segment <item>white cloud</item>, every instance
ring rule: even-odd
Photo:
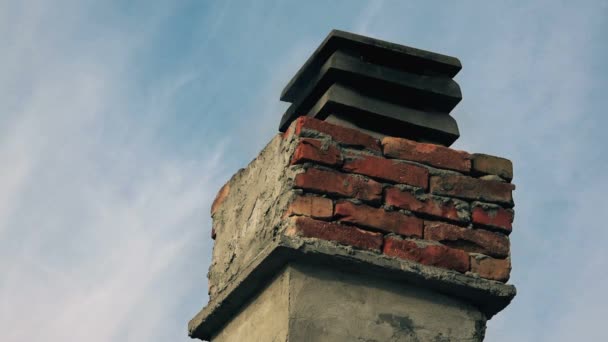
[[[46,6],[42,3],[2,5],[4,22],[0,36],[10,37],[7,43],[11,48],[0,59],[0,104],[2,111],[0,145],[0,227],[0,326],[3,341],[47,340],[52,341],[108,341],[175,340],[176,336],[187,340],[186,323],[204,301],[204,278],[210,246],[208,212],[209,202],[225,173],[221,161],[223,146],[219,143],[209,144],[195,160],[156,148],[155,139],[162,135],[165,121],[173,115],[170,109],[177,92],[192,76],[180,74],[151,86],[148,96],[135,98],[123,92],[133,82],[126,70],[135,63],[133,56],[149,38],[146,32],[141,33],[99,28],[92,32],[96,41],[93,51],[81,41],[71,41],[83,26],[72,26],[71,16],[86,17],[86,9],[75,2],[64,8]],[[131,118],[130,111],[146,110],[148,121]],[[201,297],[184,302],[195,288]]]
[[[365,35],[371,35],[370,28],[371,24],[379,19],[382,12],[383,7],[385,3],[384,0],[370,0],[367,4],[361,11],[360,15],[355,21],[355,25],[354,32],[358,34]]]

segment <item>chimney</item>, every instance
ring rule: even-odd
[[[506,283],[511,269],[509,236],[513,222],[512,167],[510,160],[482,154],[474,154],[447,148],[459,135],[457,125],[449,113],[462,98],[458,84],[452,79],[462,67],[456,58],[339,31],[332,31],[285,88],[280,99],[291,102],[280,123],[279,132],[247,167],[238,171],[220,190],[212,206],[214,250],[209,273],[209,303],[189,322],[190,337],[213,341],[483,341],[487,320],[507,306],[515,295],[515,287]]]

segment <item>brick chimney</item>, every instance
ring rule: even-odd
[[[487,320],[507,306],[515,295],[515,287],[506,283],[511,269],[509,236],[513,222],[512,167],[510,160],[483,154],[472,154],[447,147],[459,136],[457,125],[449,113],[461,99],[460,88],[452,78],[462,68],[455,58],[339,31],[332,31],[283,91],[282,100],[293,102],[280,121],[280,131],[247,167],[238,171],[220,190],[212,206],[214,250],[209,275],[209,304],[189,322],[190,337],[214,341],[483,341]]]

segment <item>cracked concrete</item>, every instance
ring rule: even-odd
[[[290,167],[289,162],[295,148],[295,138],[283,139],[282,135],[277,135],[249,165],[233,176],[228,183],[229,194],[225,198],[213,215],[213,228],[216,239],[213,251],[212,263],[208,272],[209,284],[209,294],[212,298],[225,289],[228,284],[242,271],[243,266],[248,264],[276,235],[276,230],[279,225],[283,214],[295,194],[291,189],[298,167]]]
[[[358,341],[381,341],[386,342],[409,341],[421,342],[452,341],[482,341],[485,331],[486,316],[469,303],[424,289],[381,278],[339,271],[333,268],[294,262],[289,264],[256,296],[217,335],[212,337],[212,342],[241,341],[329,341],[335,342]]]
[[[209,339],[215,334],[239,312],[246,303],[259,294],[268,283],[290,263],[296,263],[321,268],[326,267],[359,277],[372,277],[364,279],[383,279],[404,288],[414,287],[430,291],[433,296],[446,297],[467,307],[488,319],[508,305],[516,293],[514,286],[494,281],[464,275],[457,272],[419,264],[410,261],[383,256],[375,253],[356,249],[327,241],[284,236],[280,236],[271,243],[247,265],[243,266],[240,274],[227,287],[223,292],[212,298],[207,306],[189,322],[189,335],[194,338]],[[479,334],[485,327],[485,323],[477,319],[476,328]],[[447,333],[440,337],[435,336],[436,341],[449,341]],[[478,341],[473,338],[468,341]]]

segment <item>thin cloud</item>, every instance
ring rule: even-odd
[[[157,149],[156,139],[162,135],[178,92],[193,76],[181,73],[149,87],[149,95],[142,97],[123,91],[133,84],[133,75],[123,73],[138,62],[132,59],[149,38],[146,33],[124,32],[101,28],[92,29],[97,41],[96,52],[83,48],[82,42],[66,39],[91,27],[76,27],[60,22],[70,16],[86,16],[90,8],[74,3],[64,19],[61,10],[37,4],[15,8],[14,28],[2,27],[14,46],[3,58],[0,68],[3,111],[0,156],[4,166],[0,175],[0,265],[3,275],[0,281],[0,326],[3,342],[42,339],[54,341],[167,340],[176,336],[187,340],[185,324],[205,298],[183,305],[190,292],[204,293],[205,250],[209,250],[207,207],[218,186],[217,181],[225,172],[222,163],[223,146],[221,142],[209,144],[196,159]],[[128,115],[137,110],[147,111],[149,120],[144,123]],[[57,24],[49,34],[48,24]],[[131,38],[141,44],[129,45]],[[193,268],[194,259],[202,260]]]

